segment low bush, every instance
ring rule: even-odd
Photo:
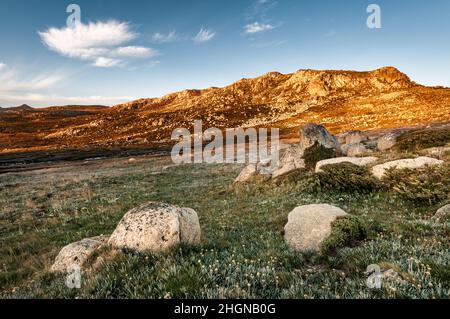
[[[367,167],[363,167],[350,163],[341,163],[339,164],[333,164],[322,167],[322,172],[317,175],[320,185],[325,188],[332,188],[340,191],[366,193],[373,191],[379,187],[379,183],[370,173]]]
[[[275,177],[272,182],[276,185],[278,186],[286,184],[296,183],[300,181],[304,180],[308,173],[305,169],[297,169],[282,175]]]
[[[441,129],[428,129],[418,130],[407,132],[399,136],[395,145],[394,149],[401,151],[415,151],[428,148],[445,146],[448,143],[450,143],[450,128],[443,128]]]
[[[383,180],[387,188],[388,188],[406,199],[418,202],[423,202],[431,204],[440,202],[450,198],[450,164],[428,167],[417,169],[408,169],[396,170],[394,169],[388,170]]]
[[[356,216],[348,215],[348,216],[337,218],[332,224],[332,230],[330,236],[323,242],[321,247],[321,251],[323,255],[327,255],[335,251],[340,248],[353,245],[358,242],[365,239],[367,237],[368,231],[367,225],[362,222],[360,218]]]
[[[305,168],[309,170],[314,170],[316,165],[319,161],[327,159],[336,157],[336,151],[333,149],[324,147],[324,146],[317,142],[315,142],[315,144],[304,151],[303,158],[305,162]]]

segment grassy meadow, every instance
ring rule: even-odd
[[[448,198],[439,195],[416,199],[407,196],[399,189],[373,186],[352,188],[340,187],[341,180],[335,183],[320,179],[312,172],[300,172],[288,178],[269,183],[256,182],[233,188],[233,182],[243,165],[190,165],[172,166],[169,157],[138,157],[134,160],[112,159],[78,163],[72,167],[56,168],[0,175],[0,293],[2,298],[448,298],[450,294],[450,224],[446,221],[431,219],[437,209],[448,202]],[[90,260],[89,269],[83,274],[82,289],[69,289],[64,285],[65,276],[50,273],[49,269],[60,249],[67,244],[88,237],[111,233],[124,214],[130,209],[148,201],[159,201],[193,208],[198,212],[203,234],[202,244],[196,247],[181,246],[164,255],[138,254],[131,252],[117,252],[104,247]],[[299,254],[290,249],[283,240],[283,230],[289,212],[298,205],[325,203],[334,205],[359,218],[367,227],[367,238],[342,247],[315,254]],[[394,280],[384,280],[382,289],[368,289],[366,267],[376,263],[383,269],[393,269],[401,276]],[[431,188],[441,194],[450,190],[445,170],[435,173],[444,178]]]

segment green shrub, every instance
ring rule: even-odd
[[[417,169],[408,169],[396,170],[394,169],[388,170],[383,180],[388,188],[406,199],[418,202],[435,203],[448,199],[450,195],[450,164],[428,167]]]
[[[319,161],[327,159],[336,157],[336,151],[333,149],[324,147],[323,145],[315,141],[314,145],[308,148],[304,151],[303,158],[305,162],[305,165],[306,169],[313,170]]]
[[[397,138],[397,142],[393,149],[401,151],[415,151],[428,148],[445,146],[448,143],[450,143],[450,128],[443,128],[441,129],[428,129],[418,130],[407,132],[401,135]]]
[[[272,182],[276,185],[279,186],[285,184],[289,184],[296,183],[303,180],[307,175],[307,172],[303,169],[296,169],[294,170],[289,172],[285,174],[275,177]]]
[[[322,172],[317,175],[320,185],[326,188],[331,188],[342,191],[365,193],[370,192],[379,187],[379,183],[370,173],[367,167],[363,167],[350,163],[340,163],[338,164],[333,164],[322,167]]]
[[[343,217],[337,218],[332,224],[332,228],[330,236],[323,242],[321,247],[321,251],[323,255],[327,255],[335,251],[340,248],[353,245],[359,241],[363,240],[367,238],[368,230],[367,226],[356,216],[349,215]]]

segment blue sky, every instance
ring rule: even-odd
[[[62,104],[113,104],[141,97],[155,97],[183,89],[226,85],[245,77],[253,77],[272,71],[287,73],[306,68],[368,70],[388,65],[395,66],[421,84],[450,86],[450,0],[371,0],[313,1],[291,0],[242,0],[238,1],[200,0],[179,1],[161,0],[138,0],[132,1],[106,0],[27,0],[0,0],[0,107],[27,103],[33,106],[42,106]],[[368,29],[366,22],[368,15],[365,8],[372,3],[378,4],[381,9],[382,29]],[[66,8],[73,2],[81,7],[81,23],[72,28],[68,27]]]

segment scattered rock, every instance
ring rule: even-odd
[[[247,181],[258,175],[264,176],[264,180],[271,178],[275,179],[281,176],[296,170],[305,169],[313,169],[318,161],[323,159],[332,158],[341,153],[341,148],[335,137],[328,132],[323,126],[315,124],[308,124],[300,127],[300,142],[285,149],[282,153],[275,169],[272,169],[270,161],[258,163],[257,165],[249,165],[244,168],[234,182],[239,183]]]
[[[368,137],[366,136],[364,132],[357,130],[353,131],[350,131],[340,135],[337,139],[340,144],[344,144],[348,145],[353,144],[357,144],[362,142],[368,140]]]
[[[272,174],[272,178],[276,178],[280,176],[290,172],[297,169],[305,168],[305,163],[302,157],[303,154],[298,145],[294,145],[296,146],[292,146],[284,151],[280,158],[279,163],[277,167]]]
[[[389,150],[394,147],[397,141],[397,138],[404,132],[391,132],[379,138],[377,143],[377,147],[379,151],[383,152]]]
[[[442,147],[434,147],[421,150],[420,153],[428,156],[432,156],[440,158],[446,154],[446,153],[450,153],[450,146],[444,146]]]
[[[350,157],[359,156],[363,156],[369,153],[371,153],[371,150],[367,149],[363,144],[359,143],[355,144],[344,145],[342,148],[343,153]]]
[[[414,159],[403,159],[389,162],[374,166],[372,169],[372,172],[375,177],[379,179],[383,179],[382,178],[388,169],[402,169],[406,168],[411,169],[415,169],[423,167],[427,165],[433,166],[435,165],[439,165],[444,163],[444,161],[428,157],[419,157]]]
[[[319,251],[322,243],[330,236],[333,222],[339,217],[342,217],[348,214],[339,208],[326,204],[314,204],[295,208],[288,216],[288,222],[285,227],[285,239],[287,243],[297,251],[301,252],[312,251]]]
[[[327,131],[323,126],[315,124],[308,124],[300,127],[300,140],[298,144],[290,147],[281,157],[277,169],[273,171],[272,179],[295,170],[305,168],[307,169],[314,168],[316,163],[321,160],[334,157],[341,152],[340,144],[337,142],[336,138]]]
[[[444,219],[450,216],[450,204],[447,204],[436,211],[436,213],[433,218],[438,219]]]
[[[257,166],[254,164],[249,164],[240,172],[239,176],[235,179],[235,183],[243,183],[248,181],[258,174],[257,170]]]
[[[271,164],[270,160],[268,161],[262,161],[257,164],[250,164],[245,167],[241,172],[234,182],[237,183],[244,183],[254,179],[256,177],[263,177],[263,181],[271,178],[272,172],[270,165]]]
[[[335,158],[319,161],[316,165],[315,172],[318,173],[323,171],[321,168],[327,165],[330,165],[344,163],[351,163],[360,166],[365,166],[373,163],[377,161],[379,159],[376,157],[337,157],[339,158]]]
[[[263,160],[259,162],[256,166],[256,169],[258,173],[269,177],[269,179],[271,174],[272,176],[273,170],[272,165],[272,161],[269,157],[269,159]]]
[[[51,271],[56,272],[62,272],[64,273],[69,271],[75,267],[82,267],[91,255],[98,249],[107,243],[109,236],[97,236],[99,237],[87,238],[82,240],[78,242],[72,243],[62,248],[55,260],[55,261],[51,268]]]
[[[304,151],[309,148],[313,146],[317,142],[322,146],[329,149],[333,149],[336,153],[340,152],[340,145],[335,137],[328,132],[325,127],[321,125],[313,124],[306,124],[300,128],[300,138],[299,145],[300,149]]]
[[[163,252],[181,243],[194,244],[199,243],[201,239],[201,230],[197,214],[193,209],[187,208],[183,208],[173,205],[163,203],[149,202],[138,207],[126,213],[111,236],[109,242],[113,247],[123,249],[132,249],[140,252],[149,251],[156,253]]]
[[[179,164],[171,164],[173,165],[169,165],[163,166],[161,170],[164,171],[171,169],[171,168],[179,166]]]

